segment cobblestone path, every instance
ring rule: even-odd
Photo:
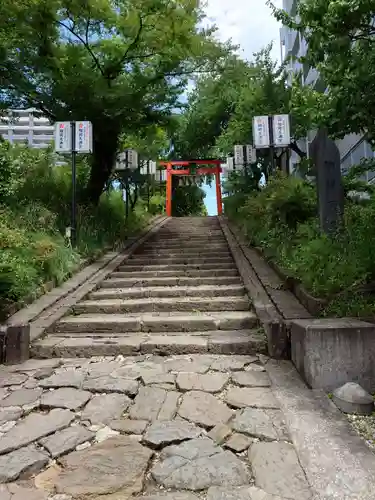
[[[136,498],[151,500],[279,500],[284,499],[303,500],[312,498],[307,481],[289,437],[283,415],[273,394],[269,377],[262,363],[262,356],[193,354],[167,357],[148,355],[111,358],[31,360],[17,367],[4,368],[1,373],[0,428],[0,482],[0,500],[7,500],[93,500],[126,500]]]
[[[48,336],[33,345],[34,356],[47,359],[32,359],[21,365],[0,368],[0,500],[199,500],[312,500],[313,496],[288,432],[284,415],[274,394],[264,363],[265,342],[216,219],[189,219],[182,221],[170,221],[158,234],[86,299],[77,305],[71,315],[62,319]]]

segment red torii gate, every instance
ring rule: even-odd
[[[217,206],[218,215],[222,215],[222,197],[220,180],[221,166],[222,160],[191,160],[189,161],[176,161],[160,162],[160,165],[166,166],[167,173],[166,192],[166,212],[167,216],[172,216],[172,175],[177,175],[182,176],[191,175],[190,166],[191,164],[202,165],[215,165],[212,167],[199,167],[193,175],[204,175],[211,174],[215,175]],[[174,170],[173,166],[184,166],[188,168],[182,170]]]

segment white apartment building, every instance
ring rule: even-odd
[[[285,60],[289,55],[293,58],[289,63],[288,70],[292,78],[293,73],[302,71],[302,84],[307,85],[311,85],[318,91],[324,92],[326,88],[316,69],[300,63],[296,59],[305,55],[307,50],[307,43],[299,33],[284,26],[280,30],[281,60]],[[341,165],[343,174],[347,173],[351,166],[358,164],[364,158],[373,158],[375,154],[370,145],[361,135],[351,134],[336,142],[340,152],[341,158]],[[297,0],[283,0],[283,10],[292,15],[296,14]],[[306,152],[308,145],[313,137],[307,137],[305,141],[299,141],[299,147]],[[299,160],[299,156],[293,152],[291,156],[291,170],[294,170],[295,166]],[[375,181],[375,173],[369,172],[363,180],[370,182]]]
[[[54,139],[54,125],[45,117],[36,116],[35,109],[30,108],[28,109],[17,109],[11,110],[5,115],[0,118],[0,135],[5,139],[12,143],[22,143],[27,144],[31,147],[40,148],[46,148]]]

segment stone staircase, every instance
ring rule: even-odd
[[[227,354],[245,354],[265,351],[265,341],[227,244],[216,217],[171,219],[150,239],[93,292],[73,308],[70,315],[63,317],[46,337],[32,345],[32,354],[36,357],[71,357],[125,355],[134,355],[146,353],[157,353],[162,355],[200,353]]]

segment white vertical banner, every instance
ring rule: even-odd
[[[54,136],[55,143],[55,152],[60,153],[72,153],[72,139],[71,122],[55,122],[55,138]]]
[[[229,171],[233,171],[234,169],[234,158],[232,157],[227,157],[226,169]]]
[[[291,141],[290,134],[290,129],[289,114],[285,114],[281,115],[273,115],[273,129],[274,147],[288,147]]]
[[[268,116],[257,116],[253,118],[253,141],[255,148],[266,148],[270,147],[270,137],[269,124],[269,120]]]
[[[91,153],[93,150],[92,123],[88,121],[75,121],[75,151],[78,153]]]
[[[247,164],[251,164],[256,162],[256,149],[251,145],[246,145],[246,162]]]
[[[157,168],[156,168],[157,166],[155,161],[150,161],[149,168],[149,174],[152,175],[156,175]]]
[[[128,165],[127,165],[129,169],[136,170],[138,167],[138,152],[132,149],[128,149],[127,151],[127,155]]]
[[[243,145],[235,145],[234,148],[234,161],[236,165],[243,165],[244,163],[244,149]]]

